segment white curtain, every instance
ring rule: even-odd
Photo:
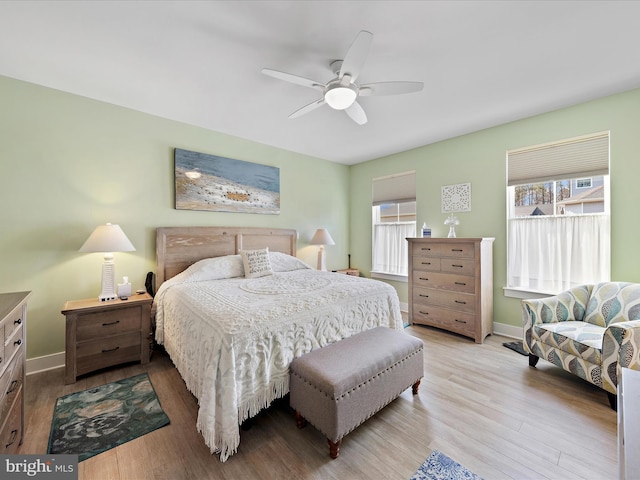
[[[406,276],[408,273],[408,246],[407,237],[415,237],[416,222],[399,222],[395,223],[374,223],[373,260],[372,271],[397,275],[402,275]]]
[[[508,246],[508,283],[510,287],[523,288],[549,293],[558,293],[577,285],[610,280],[610,216],[602,213],[592,215],[540,216],[509,219]]]

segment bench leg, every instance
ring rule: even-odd
[[[328,442],[330,450],[330,456],[332,459],[336,459],[339,455],[339,451],[341,443],[342,440],[340,439],[336,442],[335,443],[328,439]]]
[[[418,393],[418,391],[421,380],[419,379],[414,383],[412,387],[412,391],[413,395],[419,394]]]
[[[302,428],[306,426],[307,422],[305,418],[297,411],[295,413],[296,423],[298,428]]]

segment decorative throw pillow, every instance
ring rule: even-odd
[[[247,278],[255,278],[274,274],[273,273],[269,255],[268,247],[264,249],[256,250],[241,250],[240,254],[243,260],[245,276]]]

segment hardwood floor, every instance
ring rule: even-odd
[[[425,342],[425,375],[418,395],[414,397],[410,388],[391,404],[344,438],[339,459],[331,460],[325,438],[310,425],[301,430],[297,429],[293,414],[284,401],[277,402],[258,416],[249,430],[242,431],[239,451],[224,463],[210,453],[196,429],[197,402],[189,392],[165,353],[155,352],[149,365],[133,365],[87,376],[72,385],[64,386],[62,369],[30,375],[26,383],[26,417],[25,438],[20,454],[41,454],[46,452],[55,398],[147,371],[172,424],[80,463],[79,478],[87,480],[208,479],[408,479],[435,448],[440,450],[487,480],[514,479],[608,480],[617,478],[617,414],[610,409],[605,392],[542,360],[535,369],[529,367],[527,358],[501,346],[508,338],[492,335],[480,346],[466,338],[427,327],[408,327],[407,331]]]

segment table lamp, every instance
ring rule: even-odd
[[[100,301],[112,300],[117,298],[115,275],[115,266],[113,252],[125,252],[134,251],[136,250],[119,225],[108,223],[105,225],[101,225],[97,227],[82,246],[79,251],[85,253],[101,252],[104,253],[104,260],[102,270],[102,291],[99,297]]]
[[[325,254],[324,249],[324,245],[335,245],[335,243],[328,231],[323,228],[319,228],[321,229],[317,229],[314,235],[311,240],[310,244],[315,245],[319,245],[318,257],[317,266],[317,270],[326,271]]]

